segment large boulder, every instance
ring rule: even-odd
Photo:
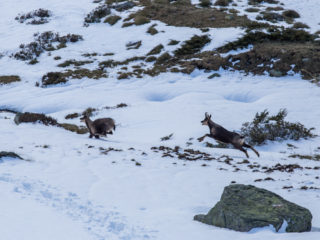
[[[278,195],[267,190],[255,187],[251,185],[234,184],[226,187],[225,188],[219,202],[209,211],[207,215],[200,214],[195,216],[193,219],[207,224],[243,232],[247,232],[254,228],[263,227],[272,225],[278,232],[282,225],[287,227],[283,230],[287,232],[303,232],[311,230],[311,225],[312,215],[309,210],[284,199]]]

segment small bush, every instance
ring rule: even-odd
[[[216,6],[224,6],[224,7],[229,5],[232,1],[233,0],[215,0],[217,1],[213,4]]]
[[[163,141],[167,141],[172,139],[173,135],[173,133],[172,133],[167,136],[162,137],[160,140]]]
[[[117,23],[121,18],[121,17],[117,15],[113,15],[108,17],[104,20],[104,23],[110,23],[108,24],[113,25]]]
[[[20,47],[21,50],[12,55],[14,56],[13,57],[19,60],[26,61],[26,60],[35,61],[38,56],[45,51],[53,51],[59,49],[63,46],[66,47],[66,43],[70,42],[74,43],[84,39],[81,35],[73,34],[68,34],[64,36],[60,36],[59,33],[55,33],[50,31],[46,31],[48,32],[38,33],[34,34],[35,39],[36,40],[28,44],[21,44]]]
[[[191,39],[184,42],[180,48],[174,51],[175,55],[180,56],[184,55],[193,54],[199,52],[205,45],[211,41],[211,39],[207,36],[209,35],[197,36],[199,35],[194,35]]]
[[[274,23],[278,21],[283,21],[284,19],[284,17],[278,13],[274,12],[270,12],[266,11],[268,12],[263,12],[255,18],[258,20],[264,20],[269,21]]]
[[[45,9],[41,9],[41,8],[25,14],[20,14],[14,19],[21,23],[36,25],[48,23],[48,18],[53,15],[52,14],[51,11]]]
[[[306,29],[311,28],[309,26],[305,24],[300,22],[296,22],[295,24],[294,22],[293,28],[298,29],[299,29],[308,28]]]
[[[72,119],[76,118],[80,116],[78,113],[71,113],[73,114],[69,114],[65,116],[65,119]]]
[[[198,4],[202,7],[206,7],[204,8],[209,7],[212,5],[212,4],[210,0],[200,0],[200,4]]]
[[[88,14],[87,15],[84,20],[84,26],[88,26],[91,23],[97,23],[101,22],[101,19],[105,17],[111,13],[111,12],[108,6],[104,5],[100,5],[102,6],[99,6],[93,10]]]
[[[300,17],[299,13],[295,12],[297,11],[291,10],[287,10],[285,11],[281,14],[285,17],[290,18],[298,18]]]
[[[162,44],[160,44],[158,45],[151,50],[147,55],[149,56],[150,55],[155,55],[160,53],[164,47]]]
[[[248,8],[244,10],[247,12],[258,12],[261,10],[258,8]]]
[[[248,122],[244,123],[241,130],[241,134],[247,137],[248,143],[255,145],[261,145],[266,144],[267,141],[278,141],[290,139],[293,140],[298,140],[301,138],[307,139],[317,136],[312,133],[313,128],[307,129],[303,124],[299,123],[291,123],[284,120],[287,115],[286,109],[281,109],[276,115],[270,116],[267,110],[256,114],[252,122]]]
[[[66,83],[67,81],[66,77],[60,72],[50,72],[46,74],[42,77],[42,86],[45,87],[50,85],[54,85],[62,83]]]
[[[19,76],[15,75],[10,75],[6,76],[0,76],[0,85],[9,84],[14,82],[18,82],[22,80],[21,79]]]

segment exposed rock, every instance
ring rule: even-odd
[[[255,187],[251,185],[234,184],[226,187],[225,188],[220,200],[206,215],[201,214],[194,217],[195,220],[211,225],[227,228],[243,232],[247,232],[254,228],[264,227],[271,225],[278,231],[284,223],[287,223],[286,232],[303,232],[311,230],[311,225],[312,215],[309,210],[288,201],[287,201],[278,195],[267,190]]]
[[[0,161],[1,159],[1,158],[6,157],[21,159],[21,160],[24,159],[17,154],[13,152],[0,151]]]

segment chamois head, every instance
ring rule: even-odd
[[[208,113],[205,113],[205,119],[201,121],[202,125],[208,125],[208,123],[211,119],[211,115],[208,115]]]
[[[84,122],[90,117],[86,114],[84,114],[80,119],[81,122]]]

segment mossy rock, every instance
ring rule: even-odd
[[[220,200],[206,215],[201,214],[194,217],[193,219],[207,224],[243,232],[247,232],[254,228],[259,228],[272,225],[278,232],[284,223],[287,222],[286,232],[305,232],[311,230],[311,225],[312,215],[309,210],[286,200],[274,193],[267,190],[255,187],[251,185],[234,184],[227,186],[224,190]]]

